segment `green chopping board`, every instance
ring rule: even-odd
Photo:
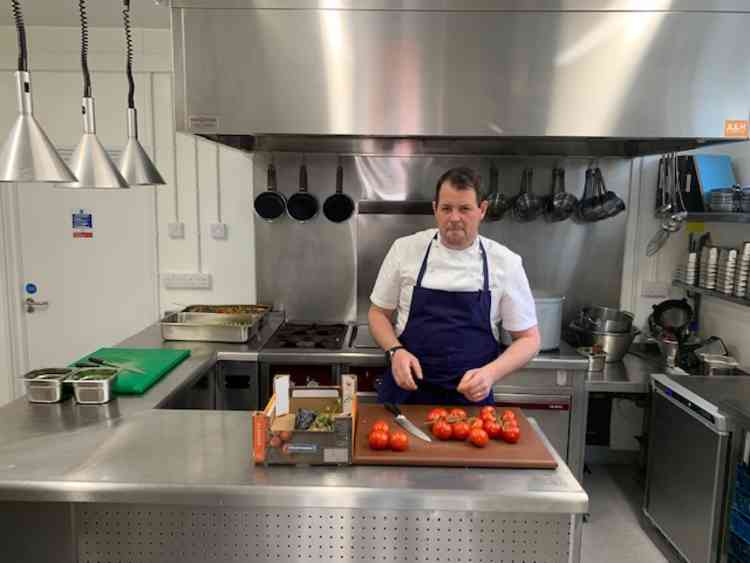
[[[140,348],[136,349],[122,348],[102,348],[84,357],[74,363],[85,362],[91,356],[107,361],[139,369],[147,373],[144,374],[130,371],[120,371],[112,389],[118,394],[142,394],[187,358],[190,354],[190,350],[160,349],[154,349]]]

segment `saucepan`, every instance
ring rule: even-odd
[[[264,220],[271,222],[282,216],[286,210],[287,205],[287,201],[284,195],[277,191],[276,182],[276,171],[273,164],[269,164],[267,171],[267,190],[259,194],[254,201],[254,207],[257,214]]]
[[[521,187],[520,191],[513,204],[513,214],[516,220],[520,222],[528,222],[536,219],[542,209],[543,203],[541,199],[533,193],[533,169],[527,168],[523,171]]]
[[[574,195],[565,191],[565,170],[562,168],[554,168],[552,171],[552,193],[545,207],[545,217],[548,222],[558,222],[568,219],[575,211],[578,200]]]
[[[485,216],[486,221],[492,222],[500,220],[506,212],[512,206],[512,202],[499,190],[498,171],[493,162],[490,168],[490,183],[489,192],[487,197],[488,207]]]
[[[323,211],[326,218],[333,222],[340,223],[348,220],[352,215],[355,209],[355,205],[351,197],[343,193],[343,168],[340,163],[337,168],[336,179],[336,189],[335,193],[326,199],[323,206]]]
[[[299,222],[305,222],[314,218],[319,213],[319,203],[316,196],[308,192],[308,179],[306,166],[304,163],[300,166],[299,179],[299,191],[293,194],[289,199],[287,203],[287,212],[293,219]]]

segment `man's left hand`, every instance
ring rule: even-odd
[[[480,401],[486,398],[492,390],[494,379],[490,371],[485,367],[473,369],[467,371],[462,378],[457,387],[457,391],[464,395],[469,401],[476,402]]]

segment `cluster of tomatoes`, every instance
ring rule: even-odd
[[[468,441],[476,447],[485,447],[490,439],[501,439],[508,443],[517,443],[520,437],[519,427],[514,413],[508,409],[499,416],[495,406],[483,406],[478,417],[469,417],[464,409],[454,408],[449,411],[440,407],[432,409],[428,415],[428,422],[435,437],[441,440],[449,440]]]
[[[407,435],[404,431],[396,430],[391,433],[388,423],[382,420],[378,420],[373,425],[368,435],[368,443],[371,449],[378,450],[390,449],[394,451],[404,451],[408,448],[409,440]]]

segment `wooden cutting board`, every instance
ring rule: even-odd
[[[485,448],[477,448],[467,441],[441,441],[434,437],[430,444],[408,433],[409,439],[409,448],[403,452],[397,452],[386,450],[379,451],[370,449],[368,443],[368,434],[374,422],[381,419],[393,427],[401,429],[395,421],[395,417],[380,404],[359,404],[357,411],[357,424],[353,457],[353,463],[363,465],[395,465],[440,466],[556,469],[557,464],[553,456],[521,411],[517,408],[500,408],[499,412],[510,410],[515,412],[521,435],[517,444],[509,444],[499,440],[491,440]],[[400,409],[405,416],[429,435],[432,435],[426,422],[428,412],[435,406],[427,405],[401,405]],[[464,407],[470,417],[479,414],[479,407]]]

